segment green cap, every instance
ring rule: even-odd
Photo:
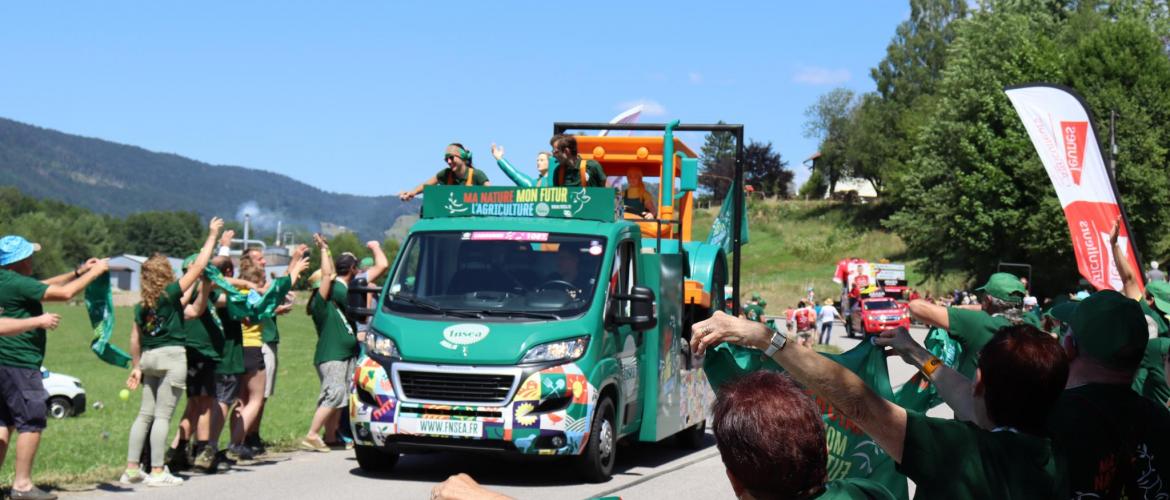
[[[1151,281],[1147,286],[1146,291],[1153,297],[1155,305],[1163,314],[1170,315],[1170,282],[1162,281]]]
[[[759,299],[758,301],[758,305],[761,307],[766,307],[767,303],[766,300],[762,299]]]
[[[192,254],[184,259],[181,267],[184,272],[189,269],[189,268],[194,262],[198,258],[198,254]]]
[[[1135,369],[1137,366],[1127,366],[1127,362],[1140,361],[1148,340],[1148,327],[1146,319],[1138,302],[1112,290],[1104,290],[1091,295],[1076,305],[1069,323],[1072,334],[1081,352],[1109,367],[1124,370]]]
[[[1078,304],[1077,302],[1066,301],[1051,308],[1044,314],[1066,324],[1070,322],[1073,314],[1076,309]]]
[[[371,257],[364,257],[359,263],[359,269],[368,269],[374,265],[374,259]]]
[[[758,301],[761,299],[761,295],[758,293],[753,293],[751,296],[751,300]]]
[[[1021,303],[1026,294],[1026,290],[1024,286],[1016,276],[1009,273],[994,273],[989,278],[985,285],[976,289],[998,299],[1012,303]]]

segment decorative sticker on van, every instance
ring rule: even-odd
[[[616,205],[615,190],[608,188],[579,188],[572,190],[566,187],[549,187],[545,188],[440,186],[427,186],[424,191],[422,216],[426,218],[479,217],[571,218],[611,222],[615,219]]]
[[[440,345],[446,348],[454,350],[474,344],[484,339],[489,334],[490,330],[485,324],[459,324],[450,326],[443,330],[443,334],[444,340],[440,341]]]
[[[534,242],[546,242],[550,234],[546,232],[499,231],[475,231],[462,233],[462,240],[481,241],[511,241]]]

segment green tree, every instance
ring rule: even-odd
[[[143,212],[126,217],[125,232],[126,252],[134,254],[148,256],[156,252],[173,257],[182,258],[198,250],[201,243],[206,236],[206,228],[198,215],[192,212]]]
[[[732,134],[725,132],[714,132],[706,135],[704,144],[700,149],[701,163],[699,184],[711,192],[714,200],[722,200],[729,189],[734,176],[736,145],[736,139]],[[717,124],[726,124],[721,119]]]
[[[754,186],[762,191],[768,196],[776,196],[782,198],[791,197],[790,186],[794,173],[786,168],[788,163],[782,159],[780,153],[773,151],[771,142],[766,143],[750,140],[744,152],[744,173],[746,185]]]
[[[855,103],[855,93],[847,88],[836,88],[821,96],[805,112],[804,136],[820,140],[820,157],[816,162],[816,167],[822,169],[822,175],[827,181],[830,193],[834,190],[838,181],[852,175],[847,156],[847,142],[851,116]]]
[[[809,177],[801,186],[798,192],[798,196],[805,199],[819,199],[823,197],[826,191],[827,187],[826,183],[820,169],[813,168]]]

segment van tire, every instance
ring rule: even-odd
[[[703,448],[706,444],[706,419],[695,425],[684,429],[674,436],[678,445],[686,449],[690,449],[695,450]]]
[[[354,445],[354,451],[356,460],[360,468],[365,472],[375,474],[385,474],[391,472],[394,468],[399,458],[399,454],[385,451],[376,447]]]
[[[60,396],[50,397],[47,403],[48,415],[53,418],[60,419],[66,418],[72,416],[74,412],[73,404],[68,398]]]
[[[608,396],[600,400],[595,411],[587,444],[581,455],[576,458],[576,466],[583,479],[592,483],[599,483],[608,481],[611,477],[616,460],[617,440],[614,404]]]

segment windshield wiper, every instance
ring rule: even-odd
[[[401,301],[411,305],[416,306],[436,314],[458,317],[478,318],[482,316],[476,314],[470,314],[464,311],[448,310],[441,307],[429,301],[423,300],[412,296],[404,295],[400,293],[396,293],[389,296],[393,301]]]
[[[495,316],[518,317],[539,319],[558,320],[562,319],[560,316],[552,313],[547,313],[527,311],[495,310],[459,310],[459,312],[465,312],[479,315],[480,317],[485,316]]]

